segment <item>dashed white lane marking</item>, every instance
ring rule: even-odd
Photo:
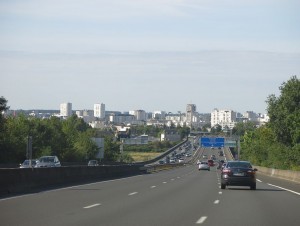
[[[279,188],[286,191],[293,193],[300,196],[300,193],[298,192],[294,192],[296,191],[291,190],[278,186],[271,184],[268,183],[268,185]]]
[[[100,203],[96,203],[98,204],[95,204],[88,206],[82,208],[87,209],[95,207],[101,205]]]
[[[163,184],[166,184],[168,182],[163,182]]]
[[[151,188],[156,188],[156,186],[151,186]]]
[[[220,196],[222,193],[223,192],[219,192]]]
[[[176,179],[171,179],[171,181],[174,181]]]
[[[214,204],[219,204],[220,200],[216,200],[215,199]]]
[[[136,195],[138,192],[131,192],[133,193],[129,193],[128,196]]]
[[[203,216],[195,223],[198,224],[203,224],[207,218],[207,216]]]
[[[255,179],[259,182],[263,182],[261,180],[257,179]]]

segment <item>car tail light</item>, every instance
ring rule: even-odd
[[[254,175],[256,172],[252,170],[248,170],[247,173],[251,175]]]

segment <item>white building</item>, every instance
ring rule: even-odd
[[[61,104],[60,105],[60,116],[66,117],[70,117],[72,114],[72,103],[63,103]]]
[[[94,104],[94,117],[96,117],[100,119],[104,119],[105,117],[105,104],[101,103],[102,104]]]
[[[187,126],[191,127],[195,125],[197,125],[198,121],[198,119],[196,109],[196,105],[194,104],[187,104],[186,111],[186,122]]]
[[[147,119],[147,113],[143,110],[131,110],[133,111],[129,111],[130,116],[131,115],[134,115],[136,120],[139,121],[146,121]]]
[[[152,119],[160,120],[164,120],[166,116],[166,112],[164,111],[154,111],[152,114]]]
[[[266,124],[268,122],[269,122],[270,119],[268,115],[266,114],[259,114],[258,120],[259,124],[259,126]]]
[[[235,112],[231,110],[222,110],[214,109],[211,113],[211,127],[213,127],[217,125],[220,125],[222,128],[223,130],[226,126],[227,127],[230,129],[231,129],[235,126],[236,122],[236,112]]]

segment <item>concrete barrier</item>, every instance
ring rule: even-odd
[[[36,190],[45,188],[53,186],[61,186],[67,184],[77,183],[81,183],[89,181],[96,181],[127,176],[141,174],[146,172],[146,170],[143,170],[141,165],[126,165],[104,166],[90,167],[86,166],[72,167],[41,168],[7,169],[0,169],[0,195],[22,192],[31,192]]]
[[[258,172],[269,176],[279,178],[288,180],[293,181],[299,183],[300,183],[300,171],[283,170],[277,169],[269,168],[258,166],[253,166],[258,169]]]

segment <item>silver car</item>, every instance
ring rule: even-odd
[[[88,162],[88,166],[99,166],[98,161],[96,160],[91,160]]]
[[[36,165],[35,167],[37,168],[46,167],[60,167],[61,165],[61,164],[57,156],[44,156],[40,158],[39,159],[39,160]]]
[[[209,167],[208,162],[202,161],[201,161],[198,166],[198,170],[200,171],[201,170],[206,170],[210,171],[210,165]]]
[[[21,163],[19,168],[30,168],[30,160],[24,160],[24,161],[22,164]],[[39,160],[33,159],[31,161],[31,167],[35,167],[38,161]]]

